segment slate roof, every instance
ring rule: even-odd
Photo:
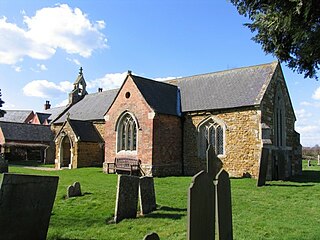
[[[5,109],[6,113],[2,118],[1,116],[0,121],[12,122],[23,123],[27,120],[26,119],[34,112],[31,110],[6,110]]]
[[[105,142],[97,131],[92,122],[68,119],[68,121],[75,134],[81,142]]]
[[[47,118],[49,123],[49,117],[52,115],[47,113],[42,113],[36,112],[36,116],[37,115],[41,125],[42,124],[44,123]]]
[[[57,118],[59,117],[59,115],[63,113],[68,107],[69,106],[60,106],[62,107],[49,108],[51,109],[44,110],[43,114],[44,113],[46,114],[50,114],[50,115],[48,119],[48,123],[52,122],[53,121]]]
[[[20,123],[6,122],[0,121],[0,129],[2,132],[5,139],[5,142],[11,141],[26,142],[43,143],[47,143],[51,141],[53,141],[54,137],[52,131],[50,130],[50,126],[46,125],[32,124]]]
[[[134,82],[151,108],[156,112],[159,113],[172,115],[176,115],[180,116],[180,105],[179,92],[178,87],[167,83],[152,80],[132,75],[131,76]]]
[[[272,63],[248,67],[234,69],[211,73],[176,79],[167,82],[177,85],[180,89],[181,93],[181,104],[182,112],[205,110],[209,110],[235,108],[239,107],[252,106],[260,104],[265,90],[273,75],[278,64],[278,62],[272,62]]]
[[[69,108],[63,115],[54,121],[56,123],[60,123],[64,122],[67,118],[68,113],[70,113],[70,119],[77,120],[102,120],[106,111],[109,107],[113,101],[119,89],[114,89],[110,90],[91,94],[85,95],[85,97],[74,105]]]

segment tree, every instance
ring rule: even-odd
[[[0,91],[0,117],[3,117],[6,112],[3,110],[1,108],[5,102],[1,99],[2,94],[1,93],[1,88]]]
[[[263,50],[267,53],[275,56],[282,62],[286,63],[288,67],[299,73],[304,73],[304,77],[314,78],[318,79],[317,70],[319,70],[320,56],[320,0],[230,0],[232,4],[236,6],[239,13],[249,18],[253,22],[243,24],[256,34],[252,39],[256,42],[262,45]]]

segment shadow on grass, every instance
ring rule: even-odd
[[[182,212],[186,212],[187,210],[187,208],[175,208],[167,206],[157,206],[157,209],[160,210],[167,211]]]
[[[165,218],[177,220],[182,218],[182,217],[186,216],[186,214],[170,213],[161,213],[153,212],[155,213],[151,213],[145,216],[145,217],[150,218],[161,219]]]
[[[290,181],[294,182],[303,183],[320,183],[320,171],[310,170],[304,170],[303,172],[302,170],[302,175],[294,177]]]
[[[311,187],[315,185],[313,184],[303,184],[301,185],[293,184],[277,183],[274,183],[270,184],[265,184],[265,186],[270,186],[285,187]]]
[[[145,217],[150,218],[163,218],[176,219],[174,220],[180,219],[185,216],[186,216],[187,212],[187,209],[185,208],[177,208],[166,206],[157,206],[157,210],[156,211],[146,215]],[[185,213],[182,213],[183,212]]]

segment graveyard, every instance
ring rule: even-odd
[[[26,168],[21,166],[10,166],[8,172],[38,175],[59,176],[59,182],[55,201],[50,221],[47,239],[142,239],[148,233],[157,232],[161,239],[187,239],[187,212],[188,190],[193,177],[176,177],[154,178],[157,206],[157,210],[143,216],[137,215],[136,219],[125,219],[118,223],[114,223],[115,202],[117,191],[117,185],[118,175],[102,173],[101,168],[84,168],[71,170],[51,171],[46,171]],[[319,225],[320,221],[318,212],[320,207],[320,167],[313,161],[309,167],[305,160],[303,166],[304,170],[302,175],[290,181],[268,181],[265,187],[256,187],[256,180],[247,178],[231,179],[233,239],[319,239],[320,231]],[[77,181],[81,183],[81,196],[67,198],[67,188]]]

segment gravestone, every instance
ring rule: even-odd
[[[78,182],[74,182],[73,185],[68,186],[67,191],[67,198],[79,196],[82,196],[80,183]]]
[[[188,220],[187,239],[190,240],[213,240],[211,239],[229,240],[233,239],[232,220],[231,193],[229,176],[227,172],[222,169],[222,163],[219,158],[215,154],[212,145],[209,145],[207,152],[207,171],[201,171],[193,177],[189,190],[188,197]]]
[[[117,223],[126,218],[136,218],[137,213],[138,197],[139,181],[139,177],[126,175],[118,175],[117,195],[114,221]]]
[[[5,159],[2,153],[0,155],[0,173],[7,173],[8,171],[8,161],[6,160]]]
[[[0,189],[0,219],[1,233],[0,238],[8,240],[25,239],[41,240],[46,239],[51,213],[55,198],[59,178],[54,176],[46,176],[24,175],[3,173]]]
[[[257,185],[258,187],[263,186],[265,185],[266,181],[267,171],[268,163],[269,153],[269,149],[265,148],[262,148],[262,155],[260,161],[259,173],[258,178]]]
[[[142,239],[145,240],[160,240],[159,236],[157,235],[159,234],[152,232],[154,233],[148,234]]]
[[[143,215],[147,214],[155,210],[156,210],[156,199],[154,185],[154,181],[153,177],[145,176],[141,177],[140,176],[139,191],[139,195],[141,214]]]

